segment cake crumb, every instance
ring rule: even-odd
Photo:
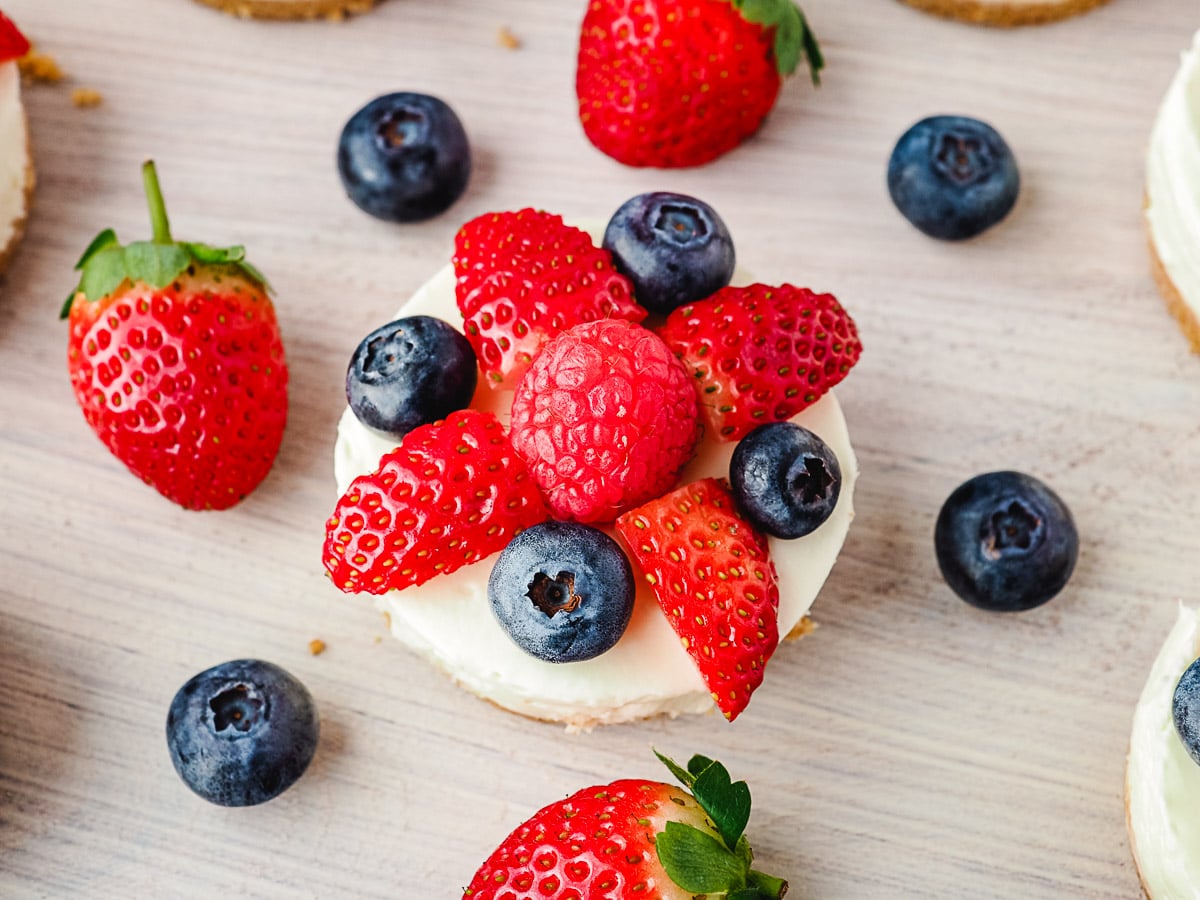
[[[63,80],[65,74],[52,55],[40,53],[32,42],[29,51],[17,61],[20,73],[27,81],[55,84]]]
[[[94,108],[100,106],[103,101],[103,95],[98,91],[94,89],[83,87],[73,89],[71,96],[71,100],[74,106],[78,108]]]
[[[322,639],[314,639],[309,642],[308,648],[310,652],[313,656],[317,656],[324,652],[327,645]]]
[[[502,26],[498,29],[497,36],[497,40],[500,46],[508,50],[518,50],[522,45],[521,41],[508,27]]]
[[[805,615],[801,619],[786,637],[785,640],[790,641],[795,641],[813,632],[817,626],[809,616]]]
[[[382,636],[377,634],[373,638],[373,644],[380,644],[382,641]]]

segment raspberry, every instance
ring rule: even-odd
[[[495,415],[468,409],[454,413],[445,420],[408,431],[397,448],[384,456],[375,472],[355,478],[327,523],[324,556],[326,568],[341,591],[378,594],[422,583],[439,574],[448,573],[503,549],[515,535],[547,518],[547,510],[522,460],[513,451]]]
[[[512,445],[524,459],[555,517],[589,523],[611,522],[620,512],[669,490],[693,453],[699,436],[696,396],[685,370],[658,336],[635,324],[615,318],[574,326],[547,343],[518,386],[512,405]]]

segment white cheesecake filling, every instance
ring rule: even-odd
[[[615,647],[593,660],[556,665],[533,658],[517,647],[494,619],[487,597],[487,583],[495,556],[419,585],[376,597],[377,606],[387,614],[394,637],[430,660],[468,690],[511,711],[539,719],[560,721],[576,729],[658,716],[705,712],[714,706],[707,686],[641,577],[630,626]],[[839,501],[830,519],[811,535],[792,541],[769,540],[780,589],[779,630],[782,639],[803,620],[834,563],[853,519],[852,496],[858,469],[840,407],[831,393],[793,420],[821,436],[837,454],[843,479]],[[364,427],[347,407],[339,422],[334,464],[339,493],[344,493],[354,477],[376,470],[380,457],[397,443]],[[455,301],[453,269],[447,265],[419,290],[397,315],[433,315],[459,326],[462,320]],[[682,483],[710,476],[726,477],[735,444],[705,441],[680,478]],[[513,392],[495,391],[481,384],[472,406],[494,412],[507,428]]]
[[[7,248],[26,213],[26,181],[28,165],[26,124],[20,94],[20,78],[16,61],[0,64],[0,252]]]
[[[1179,677],[1200,654],[1200,618],[1195,610],[1181,606],[1176,624],[1164,642],[1150,673],[1134,714],[1127,771],[1128,817],[1131,842],[1144,886],[1151,900],[1182,900],[1200,897],[1200,766],[1189,756],[1173,726],[1172,699]]]
[[[1184,301],[1194,313],[1200,314],[1200,32],[1196,33],[1190,50],[1183,52],[1181,65],[1162,102],[1151,134],[1147,165],[1147,218],[1152,241],[1165,270]]]

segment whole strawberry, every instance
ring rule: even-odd
[[[599,319],[618,318],[638,322],[648,313],[634,301],[629,281],[617,272],[608,251],[596,247],[586,232],[564,224],[560,216],[525,208],[516,212],[487,213],[465,224],[457,234],[454,259],[457,304],[464,318],[464,332],[475,350],[489,386],[513,388],[545,340],[574,325]]]
[[[777,615],[779,596],[774,567],[769,557],[767,539],[738,514],[732,494],[725,482],[707,478],[680,488],[619,517],[616,526],[645,575],[667,619],[698,668],[718,707],[730,722],[740,714],[763,679],[764,669],[779,642]]]
[[[704,164],[725,153],[756,132],[776,101],[782,77],[794,72],[802,56],[806,58],[815,84],[824,63],[817,43],[799,8],[790,0],[591,0],[581,27],[576,82],[580,119],[587,137],[597,148],[627,166],[684,167]]]
[[[264,277],[246,261],[242,246],[224,248],[173,240],[153,162],[146,162],[143,173],[154,238],[122,246],[110,228],[93,240],[76,266],[83,274],[61,313],[69,321],[68,362],[71,383],[86,420],[112,453],[137,476],[169,499],[189,509],[225,509],[239,502],[263,480],[277,455],[286,422],[288,373],[280,333]]]
[[[688,790],[652,780],[628,779],[587,788],[545,807],[511,833],[482,865],[463,894],[464,900],[621,900],[689,900],[729,898],[740,900],[775,900],[785,895],[788,882],[752,869],[753,853],[743,833],[751,810],[750,790],[744,781],[734,782],[723,764],[699,755],[691,757],[686,769],[661,754],[655,754]]]
[[[513,446],[525,461],[556,518],[586,523],[612,522],[620,512],[672,488],[682,467],[690,460],[699,437],[696,398],[686,372],[659,337],[636,323],[608,318],[571,327],[546,344],[520,382],[513,399],[511,427]]]
[[[501,550],[522,530],[549,518],[542,499],[522,460],[514,452],[496,416],[468,409],[453,413],[447,419],[409,431],[393,451],[383,456],[375,472],[354,479],[326,524],[323,562],[339,590],[377,594],[423,583]]]
[[[701,413],[717,441],[738,441],[759,425],[786,420],[810,406],[846,376],[861,356],[862,348],[855,322],[833,296],[787,285],[776,287],[759,284],[743,287],[726,287],[704,301],[675,309],[658,332],[694,377],[700,400]]]

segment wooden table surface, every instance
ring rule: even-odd
[[[1165,312],[1149,276],[1140,212],[1145,144],[1158,101],[1199,21],[1195,0],[1121,0],[1065,24],[1005,33],[932,19],[891,0],[805,0],[830,64],[819,92],[797,77],[756,139],[711,166],[681,173],[624,169],[587,145],[573,113],[574,42],[583,0],[392,0],[347,23],[265,24],[236,20],[185,0],[6,0],[4,9],[69,72],[68,84],[26,89],[40,183],[29,234],[0,291],[0,897],[456,897],[490,849],[530,812],[580,787],[624,776],[663,776],[649,749],[715,755],[752,784],[757,807],[749,828],[763,868],[791,877],[793,898],[1133,898],[1139,893],[1123,820],[1123,767],[1132,707],[1179,599],[1194,600],[1200,575],[1200,365]],[[839,393],[861,461],[855,527],[814,611],[818,632],[779,653],[749,711],[731,727],[718,717],[654,721],[578,735],[502,712],[461,691],[390,639],[368,600],[338,594],[319,564],[324,521],[336,499],[330,463],[346,361],[354,345],[449,257],[457,225],[483,211],[535,205],[575,217],[604,218],[631,194],[676,189],[707,198],[730,224],[741,261],[766,281],[789,280],[836,292],[858,319],[867,351]],[[56,318],[79,252],[100,228],[147,237],[138,164],[156,158],[178,236],[244,244],[274,284],[292,375],[290,423],[277,464],[255,495],[228,513],[185,513],[133,479],[90,433],[74,403],[65,369],[66,326]],[[162,733],[175,689],[197,670],[241,655],[268,658],[295,672],[313,692],[322,714],[322,741],[308,774],[279,800],[247,811],[215,808],[189,794],[172,770]],[[1003,467],[1026,470],[1048,481],[1071,505],[1082,533],[1082,558],[1068,589],[1048,606],[1019,616],[989,616],[958,601],[939,578],[930,535],[942,499],[967,476]],[[392,227],[364,216],[344,197],[332,162],[342,122],[367,99],[397,88],[434,92],[456,107],[472,137],[477,168],[466,196],[445,216],[423,225]],[[952,246],[924,239],[891,208],[883,178],[892,143],[917,118],[942,111],[968,113],[995,123],[1019,155],[1024,191],[1011,219],[978,241]],[[99,109],[75,109],[70,87],[102,91]],[[515,52],[497,43],[502,25],[523,41]]]

